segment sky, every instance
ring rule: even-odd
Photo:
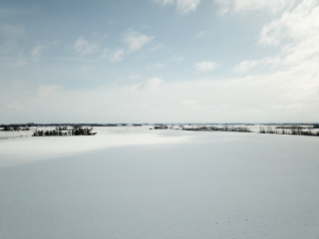
[[[1,0],[0,12],[0,124],[33,122],[42,123],[171,123],[278,122],[319,122],[319,0],[106,0],[78,1]]]

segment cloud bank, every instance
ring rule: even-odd
[[[253,1],[219,0],[220,7],[224,4],[228,13],[246,13],[263,9],[274,14],[261,28],[255,43],[257,48],[271,49],[261,57],[253,59],[242,58],[237,64],[227,65],[217,59],[215,60],[223,64],[223,69],[232,69],[234,73],[222,78],[210,73],[211,78],[187,78],[189,73],[198,76],[209,75],[196,73],[213,71],[219,65],[215,62],[197,58],[194,62],[190,55],[179,56],[182,52],[171,50],[166,42],[156,43],[153,36],[130,29],[119,35],[122,41],[109,48],[97,37],[90,40],[86,37],[75,37],[74,42],[68,49],[72,57],[79,59],[90,58],[94,64],[105,64],[104,60],[120,63],[128,53],[133,57],[141,52],[148,54],[163,53],[162,56],[143,63],[137,71],[127,71],[127,81],[115,80],[100,87],[81,89],[72,86],[60,85],[54,81],[38,81],[38,85],[32,85],[31,80],[23,82],[17,78],[0,82],[0,110],[3,122],[21,123],[30,121],[47,122],[126,122],[284,122],[318,122],[319,92],[319,17],[319,4],[318,0],[289,1]],[[2,41],[0,47],[2,55],[1,61],[6,66],[22,66],[32,59],[37,59],[51,49],[43,44],[35,44],[24,52],[18,44],[25,36],[24,27],[19,25],[1,25],[0,32]],[[140,50],[154,40],[153,48],[146,51]],[[175,5],[178,1],[162,1],[163,5]],[[142,70],[148,71],[144,76]],[[174,67],[179,69],[170,71]],[[33,76],[39,73],[35,71]]]

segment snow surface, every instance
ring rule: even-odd
[[[106,128],[94,128],[99,133],[95,136],[63,137],[21,137],[0,140],[0,238],[65,239],[73,238],[82,239],[100,238],[115,239],[161,239],[165,238],[200,239],[244,239],[248,238],[265,239],[319,239],[319,137],[253,134],[255,133],[162,131],[127,128],[116,129]]]

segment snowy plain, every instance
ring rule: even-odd
[[[142,128],[94,128],[99,133],[95,136],[55,137],[18,137],[7,139],[2,134],[0,142],[0,238],[65,239],[69,238],[86,239],[96,238],[119,239],[164,239],[168,238],[195,239],[244,239],[248,238],[263,239],[319,239],[319,137],[280,135],[265,135],[254,133],[222,132],[188,132],[176,130],[150,130],[146,127]]]

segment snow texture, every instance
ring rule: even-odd
[[[100,238],[115,239],[178,239],[206,239],[210,238],[223,239],[306,239],[319,239],[319,137],[249,134],[245,133],[165,131],[97,128],[98,136],[62,137],[23,137],[12,139],[0,140],[0,238],[65,239],[73,238],[82,239]]]

